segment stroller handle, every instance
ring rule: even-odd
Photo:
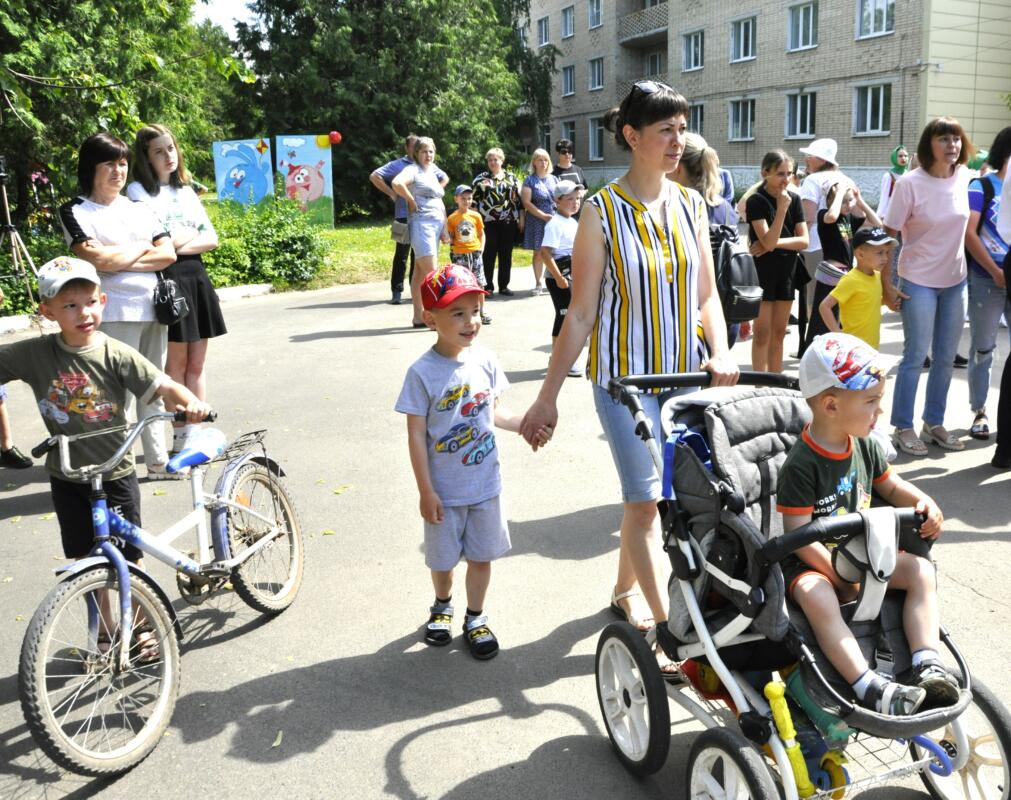
[[[614,400],[625,402],[626,397],[639,391],[657,389],[674,389],[696,387],[708,387],[712,379],[712,373],[705,371],[687,373],[630,375],[617,378],[611,378],[609,382],[609,393]],[[797,390],[799,386],[798,379],[778,373],[742,371],[737,385],[764,386]]]
[[[828,517],[817,519],[787,534],[771,539],[764,544],[760,551],[767,563],[779,562],[795,551],[811,544],[862,532],[864,523],[863,518],[859,513],[850,513],[845,515]],[[916,555],[926,556],[929,551],[929,543],[922,540],[919,535],[920,526],[926,521],[926,515],[918,513],[913,508],[895,508],[894,512],[899,525],[901,548]]]

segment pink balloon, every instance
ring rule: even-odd
[[[329,132],[329,139],[332,145],[336,145],[340,144],[342,140],[342,134],[338,131],[334,130]]]

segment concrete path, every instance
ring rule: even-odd
[[[500,435],[514,552],[495,566],[487,612],[504,648],[498,658],[481,664],[469,657],[458,637],[447,649],[427,648],[419,639],[432,594],[423,560],[416,488],[408,461],[404,419],[392,410],[407,365],[432,343],[434,334],[410,330],[410,306],[391,307],[385,285],[375,284],[250,299],[225,305],[230,334],[210,347],[210,395],[228,435],[267,426],[271,454],[282,462],[300,509],[307,548],[304,585],[293,608],[267,623],[230,594],[194,608],[179,600],[170,573],[155,569],[184,620],[185,638],[181,692],[170,729],[151,758],[111,785],[63,773],[42,756],[25,730],[17,695],[18,653],[28,620],[54,582],[49,570],[63,561],[43,470],[0,471],[0,797],[192,797],[493,798],[681,798],[686,755],[700,727],[676,710],[670,759],[655,777],[636,782],[611,753],[598,708],[593,673],[597,635],[613,618],[606,607],[616,568],[620,509],[618,483],[584,380],[569,379],[560,398],[561,421],[552,445],[534,455],[516,435]],[[1011,701],[1008,587],[1011,583],[1011,478],[990,468],[991,447],[968,440],[965,453],[898,461],[898,470],[938,498],[947,516],[946,533],[937,548],[944,617],[977,673]],[[488,303],[494,319],[480,339],[497,352],[513,386],[505,400],[520,411],[534,398],[547,363],[551,312],[549,299],[522,294]],[[159,531],[186,508],[186,487],[142,482],[145,524]],[[13,384],[10,405],[19,444],[26,449],[45,435],[27,388]],[[948,425],[963,435],[970,421],[964,371],[955,372]],[[895,314],[884,321],[884,350],[897,354],[902,330]],[[890,799],[923,796],[912,789],[877,790],[865,796]],[[735,349],[742,364],[749,360],[748,344]]]

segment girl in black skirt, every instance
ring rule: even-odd
[[[164,271],[163,275],[174,280],[187,300],[190,311],[181,321],[169,327],[166,371],[173,380],[183,384],[202,400],[206,399],[205,361],[209,339],[227,333],[218,299],[201,259],[201,254],[218,247],[217,235],[199,199],[190,184],[190,177],[184,166],[183,156],[171,131],[162,125],[148,125],[137,133],[132,167],[134,180],[126,189],[131,200],[148,204],[171,233],[177,256],[177,261]],[[190,426],[176,427],[173,451],[179,450]]]

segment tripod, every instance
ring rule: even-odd
[[[6,169],[5,159],[0,156],[0,201],[3,213],[3,224],[0,228],[0,251],[4,242],[9,237],[11,262],[13,268],[12,277],[23,280],[25,287],[34,305],[37,299],[34,294],[32,282],[32,277],[37,277],[37,271],[33,259],[15,227],[12,223],[6,187],[8,175]],[[0,304],[4,299],[2,288],[0,288]],[[25,268],[26,263],[31,269],[31,276]]]

